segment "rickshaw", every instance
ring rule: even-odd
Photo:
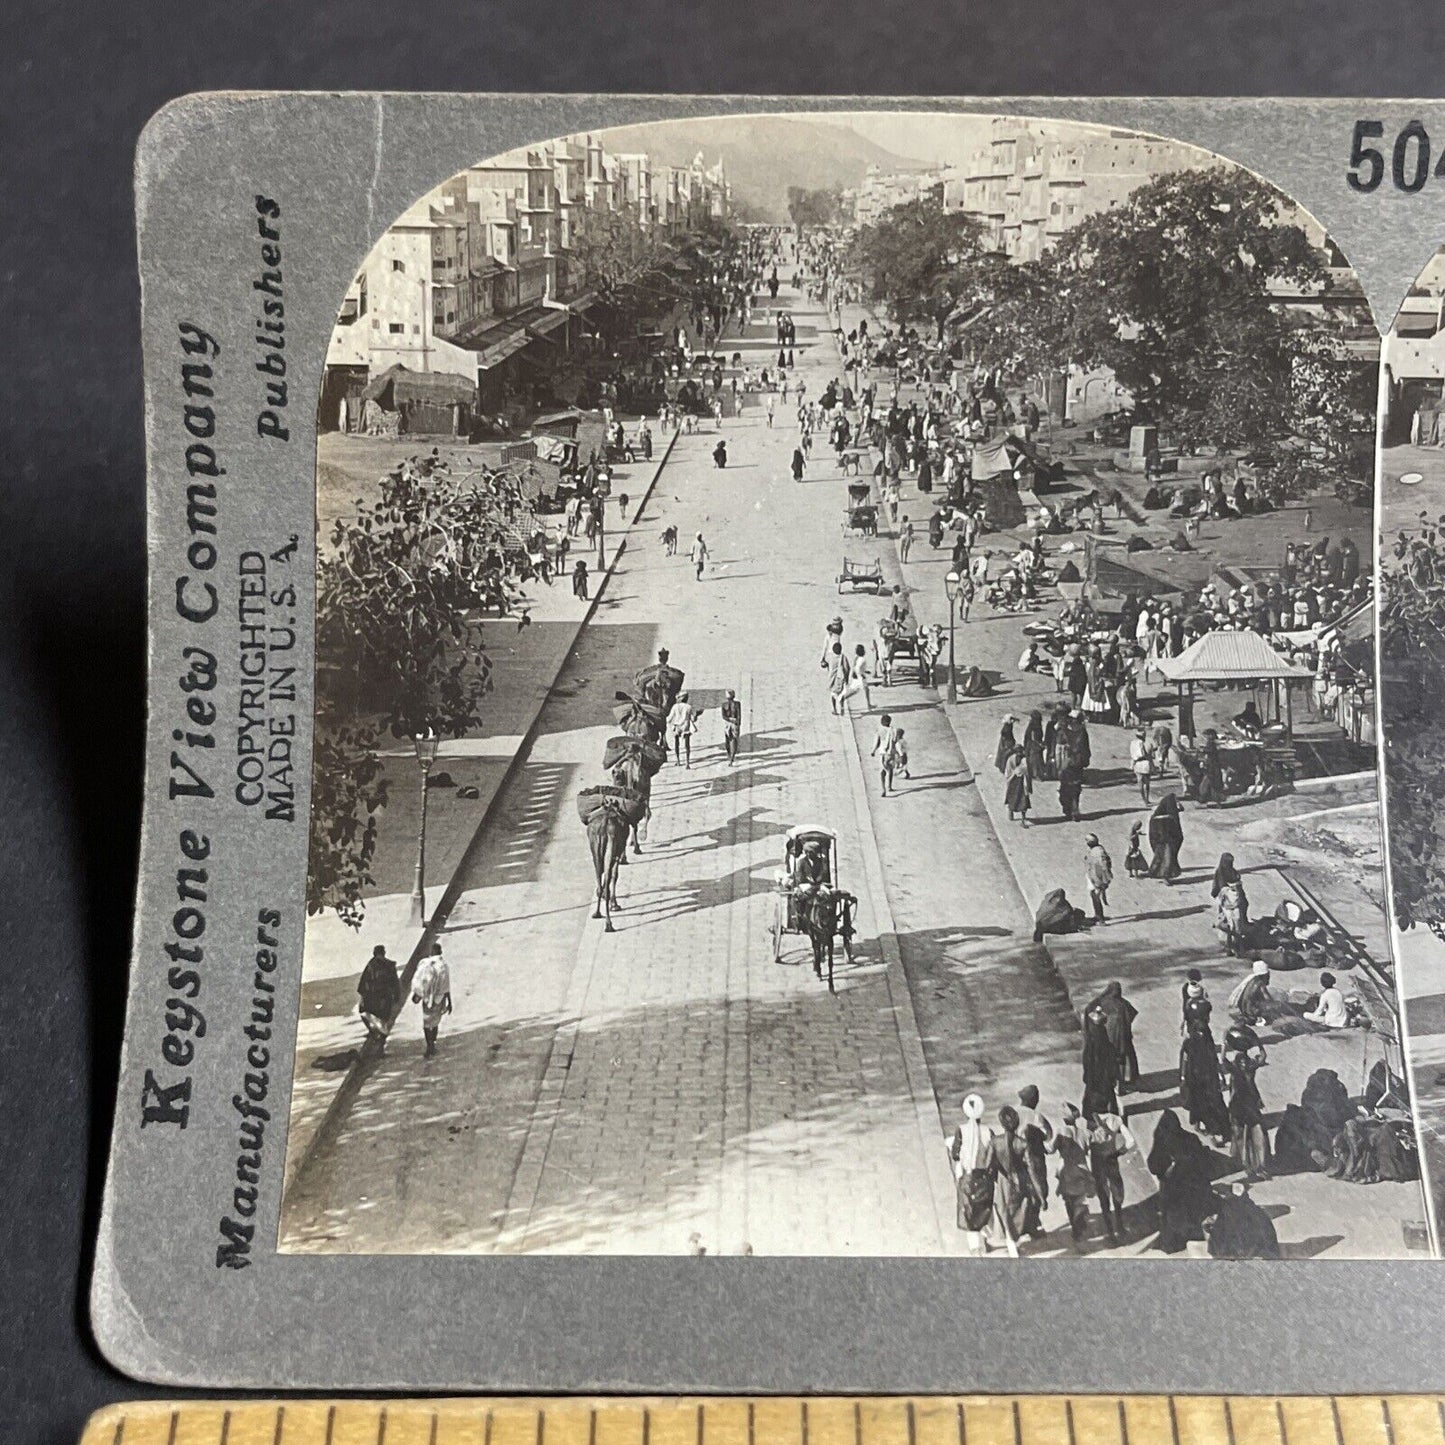
[[[899,663],[906,661],[912,665],[916,681],[921,678],[921,666],[918,630],[907,623],[885,618],[878,624],[878,635],[884,671],[881,681],[887,686],[900,679]]]
[[[870,588],[876,596],[882,593],[884,586],[883,572],[880,558],[875,558],[870,561],[852,559],[845,556],[842,563],[843,571],[836,577],[838,594],[843,593],[845,587],[850,587],[855,591],[861,588]]]
[[[833,938],[840,938],[847,962],[854,962],[852,917],[857,898],[841,889],[838,882],[836,833],[819,825],[797,825],[785,836],[783,866],[775,876],[775,909],[771,932],[774,963],[782,963],[784,934],[804,934],[813,943],[808,914],[821,886],[827,888],[837,903],[835,930],[826,942],[827,980],[830,992],[834,990],[833,967]],[[824,977],[815,952],[814,965],[818,978]]]
[[[843,529],[845,533],[866,536],[876,536],[878,531],[878,509],[872,498],[871,482],[860,481],[848,484],[849,503],[843,515]]]

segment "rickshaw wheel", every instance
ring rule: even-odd
[[[776,914],[772,926],[773,956],[774,964],[782,964],[782,941],[784,929],[782,921]]]

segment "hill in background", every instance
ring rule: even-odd
[[[605,145],[613,151],[645,151],[662,164],[685,165],[701,150],[708,165],[722,158],[735,200],[745,205],[749,219],[788,223],[787,192],[790,185],[809,189],[858,186],[872,163],[888,171],[924,169],[926,163],[892,153],[843,124],[772,117],[728,117],[705,120],[685,120],[616,128],[605,132]]]

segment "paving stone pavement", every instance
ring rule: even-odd
[[[685,542],[678,557],[635,545],[563,672],[527,763],[475,858],[443,935],[457,1002],[435,1060],[420,1059],[419,1023],[409,1010],[336,1136],[297,1178],[283,1213],[283,1247],[364,1252],[483,1251],[941,1254],[957,1248],[941,1127],[896,947],[878,869],[861,855],[862,776],[849,724],[829,712],[818,663],[824,622],[835,610],[841,484],[795,487],[786,468],[796,434],[753,408],[722,425],[733,455],[725,472],[711,466],[712,429],[680,440],[647,514],[658,530],[675,521]],[[705,714],[692,769],[668,766],[654,784],[654,824],[642,857],[623,871],[616,934],[590,920],[591,868],[572,796],[598,777],[613,695],[661,644],[697,688],[736,687],[745,709],[740,762],[726,766],[717,712]],[[784,832],[800,820],[837,828],[841,879],[860,897],[858,964],[841,970],[836,997],[812,976],[805,939],[789,937],[783,966],[773,964],[769,934]],[[837,363],[830,341],[800,324],[800,367],[815,395]],[[685,555],[687,537],[706,534],[713,562],[699,583]],[[738,349],[770,352],[763,324]],[[520,859],[514,841],[530,826],[533,844]]]

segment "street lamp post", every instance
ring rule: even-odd
[[[945,576],[945,586],[949,607],[949,675],[948,698],[949,703],[956,704],[958,700],[955,659],[955,629],[956,603],[960,590],[961,579],[958,571],[950,570]]]
[[[437,755],[439,739],[429,730],[426,734],[415,734],[413,740],[421,777],[421,790],[415,871],[411,902],[411,922],[413,926],[423,926],[425,922],[425,841],[427,817],[429,774]]]

